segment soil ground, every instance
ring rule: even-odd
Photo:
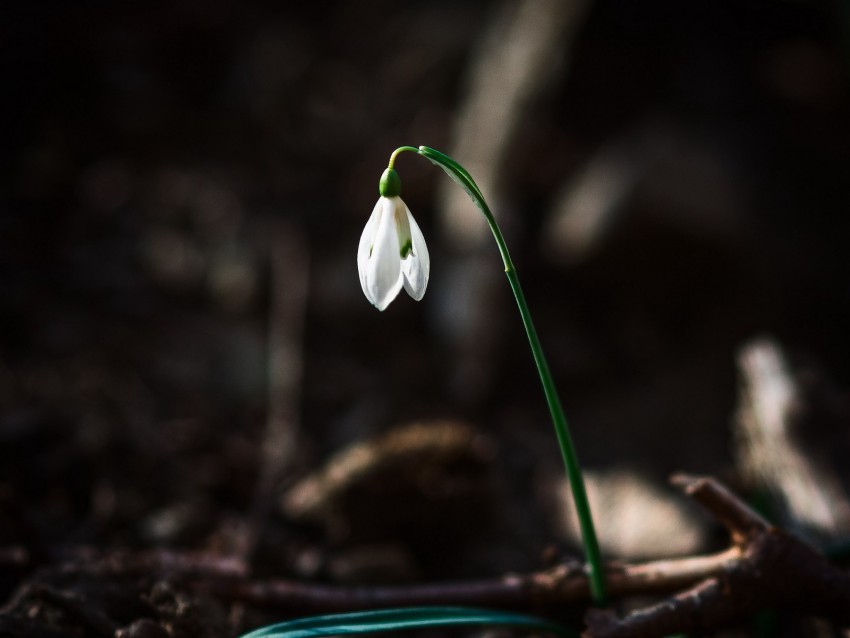
[[[206,592],[197,584],[245,568],[253,575],[326,583],[414,582],[490,576],[539,567],[547,546],[563,557],[579,552],[563,521],[559,456],[536,375],[507,285],[492,286],[483,323],[469,328],[453,312],[451,264],[463,263],[436,211],[443,173],[410,155],[399,159],[407,202],[428,238],[432,261],[431,290],[418,305],[403,295],[383,314],[370,307],[358,287],[354,252],[388,154],[405,143],[452,150],[454,121],[471,88],[468,72],[500,2],[242,3],[227,1],[128,4],[81,2],[12,3],[2,9],[3,125],[0,237],[0,602],[0,635],[230,636],[298,610],[258,610]],[[736,353],[754,337],[773,337],[808,379],[828,380],[829,411],[845,414],[850,376],[850,179],[850,21],[843,3],[600,1],[591,3],[574,38],[552,53],[552,71],[522,113],[498,181],[506,232],[586,469],[599,487],[628,485],[649,504],[678,499],[665,478],[677,469],[740,480],[731,425],[737,398]],[[603,235],[581,259],[562,259],[549,233],[559,193],[596,159],[623,148],[640,166]],[[701,526],[690,544],[673,545],[644,514],[627,540],[610,531],[609,550],[627,558],[706,548],[718,539],[690,509]],[[365,442],[374,446],[372,464],[358,471],[337,455]],[[498,254],[488,247],[481,260],[499,274]],[[846,420],[829,439],[848,446]],[[329,462],[343,477],[321,483]],[[380,437],[401,431],[400,449]],[[490,285],[466,271],[469,286]]]

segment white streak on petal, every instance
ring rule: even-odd
[[[406,206],[400,197],[395,197],[390,199],[393,203],[394,219],[397,231],[400,250],[404,250],[406,245],[410,244],[409,248],[406,252],[412,247],[412,240],[410,231],[409,220],[410,215]]]
[[[413,252],[409,257],[401,262],[401,266],[404,277],[403,285],[408,294],[414,299],[418,301],[422,299],[425,293],[429,279],[430,267],[430,258],[423,234],[409,210],[405,204],[405,210],[410,229],[413,246]]]
[[[368,263],[383,208],[383,201],[379,199],[374,208],[361,235],[357,255],[357,261],[359,277],[362,289],[365,295],[369,298],[366,285],[366,274],[368,267]]]
[[[364,292],[369,300],[380,310],[384,310],[398,294],[403,285],[399,249],[398,235],[394,217],[394,202],[387,198],[381,198],[380,202],[383,207],[372,246],[371,254],[366,263]]]

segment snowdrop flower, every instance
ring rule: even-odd
[[[401,181],[395,170],[388,168],[383,172],[379,187],[380,197],[361,235],[357,257],[361,287],[368,300],[382,311],[393,301],[403,287],[411,297],[418,301],[424,296],[428,281],[430,268],[430,259],[423,235],[406,205],[400,197]]]

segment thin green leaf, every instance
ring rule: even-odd
[[[469,195],[475,205],[489,218],[491,213],[484,200],[483,194],[469,173],[463,167],[450,157],[432,148],[425,146],[419,146],[419,153],[428,159],[433,163],[441,167],[449,176],[454,181]]]
[[[549,633],[560,636],[576,636],[576,632],[541,618],[521,614],[474,608],[452,607],[415,607],[328,615],[298,619],[261,628],[241,637],[244,638],[315,638],[323,636],[359,634],[392,631],[455,626],[505,626],[529,631]]]
[[[468,172],[452,158],[428,146],[420,146],[417,152],[438,165],[469,194],[475,204],[483,213],[495,239],[505,267],[505,272],[517,302],[529,343],[541,380],[567,473],[580,526],[585,552],[588,562],[591,593],[595,604],[603,607],[606,598],[604,576],[598,542],[581,470],[563,410],[526,303],[525,297],[503,236],[494,217],[486,203],[480,190]]]

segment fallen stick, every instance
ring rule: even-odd
[[[619,601],[629,596],[668,595],[666,599],[620,618],[612,610],[590,609],[586,614],[585,638],[653,638],[679,633],[701,632],[725,626],[762,609],[783,609],[824,618],[842,626],[850,626],[850,573],[836,567],[813,548],[785,531],[772,526],[718,481],[711,478],[678,475],[672,481],[707,510],[732,535],[730,548],[715,554],[633,564],[608,564],[606,578],[611,599]],[[254,580],[242,562],[214,555],[167,552],[127,553],[105,553],[89,552],[65,551],[55,556],[63,573],[140,573],[169,579],[196,592],[213,595],[226,602],[273,610],[282,616],[393,607],[435,605],[464,605],[529,611],[544,615],[563,616],[566,611],[581,612],[590,602],[590,591],[582,564],[563,564],[538,572],[474,581],[398,586],[338,586],[279,579]],[[19,568],[26,566],[26,553],[14,548],[1,551]]]
[[[585,638],[655,638],[677,633],[701,632],[720,627],[754,612],[765,609],[791,609],[804,614],[823,617],[843,626],[850,625],[850,574],[829,563],[820,553],[794,536],[772,526],[713,478],[681,476],[674,477],[674,483],[707,509],[731,534],[734,547],[740,550],[739,558],[726,564],[718,574],[707,575],[690,588],[656,604],[634,612],[621,619],[609,610],[589,610],[586,616],[587,628]]]

